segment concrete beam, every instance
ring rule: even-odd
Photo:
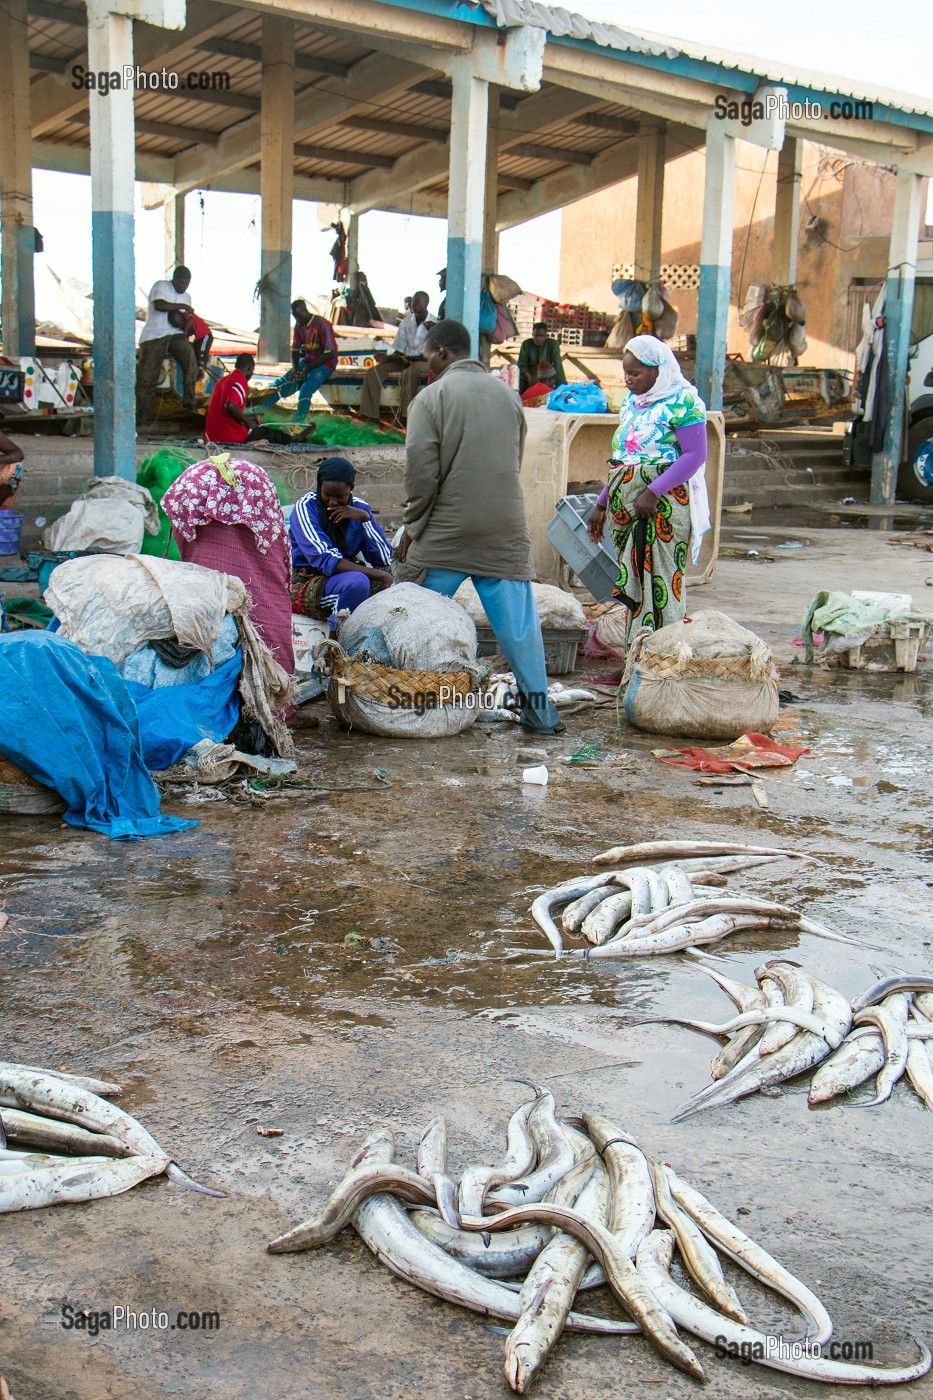
[[[731,289],[736,139],[726,133],[712,116],[708,121],[699,286],[696,373],[697,388],[708,409],[721,410],[728,318]]]
[[[35,235],[32,191],[30,116],[30,77],[28,57],[28,18],[25,0],[0,0],[0,51],[4,56],[4,77],[0,87],[0,130],[4,134],[0,146],[0,261],[3,353],[12,357],[31,355],[35,350],[35,305],[34,272]]]
[[[212,131],[136,117],[135,122],[136,133],[185,142],[189,145],[202,145],[211,146],[216,144],[219,138],[219,133]],[[69,120],[76,124],[89,125],[89,113],[83,111],[75,114]]]
[[[637,181],[635,243],[635,279],[641,281],[656,281],[660,274],[662,223],[665,165],[665,130],[660,124],[646,123],[644,131],[638,138],[639,151]]]
[[[182,34],[142,25],[138,26],[134,41],[136,63],[143,68],[166,67],[171,69],[177,61],[189,54],[192,46],[201,38],[216,33],[224,24],[231,25],[237,22],[235,13],[215,0],[190,0],[187,9],[187,24]],[[86,71],[90,66],[85,48],[70,60],[64,76],[48,75],[32,85],[32,132],[34,138],[58,126],[74,113],[87,108],[89,94],[85,91],[75,91],[72,86],[71,69],[74,63],[80,63]],[[84,12],[78,11],[82,16],[82,29],[86,23]]]
[[[484,217],[482,244],[482,273],[495,273],[498,268],[498,247],[499,241],[496,223],[498,192],[498,179],[497,175],[499,130],[499,89],[491,88],[488,95],[487,134],[485,168]]]
[[[73,146],[55,143],[32,142],[32,165],[34,169],[43,169],[82,175],[91,175],[90,149],[86,146]],[[174,164],[172,158],[136,153],[136,180],[170,187]]]
[[[296,140],[303,139],[358,111],[369,111],[379,102],[387,103],[407,90],[423,71],[416,65],[374,53],[355,64],[348,79],[325,79],[298,95],[295,103],[294,130]],[[258,157],[260,149],[260,122],[258,117],[251,117],[224,132],[215,150],[205,155],[199,152],[183,153],[175,162],[175,185],[179,188],[192,189],[248,165]]]
[[[65,59],[52,57],[33,51],[29,51],[29,68],[34,71],[56,74],[60,75],[65,72],[68,65]]]
[[[295,87],[294,50],[294,27],[290,21],[276,16],[262,18],[261,199],[262,203],[261,240],[259,358],[279,363],[288,359],[290,351],[290,312],[292,269],[292,225]]]
[[[802,149],[799,142],[792,137],[787,139],[779,152],[776,179],[774,227],[772,255],[772,282],[779,286],[796,286],[799,224]]]
[[[198,46],[200,50],[254,62],[260,64],[262,60],[262,47],[231,39],[215,38],[201,42]],[[348,76],[351,70],[351,65],[332,59],[295,51],[294,58],[295,71],[322,74],[344,78]]]
[[[500,231],[564,206],[636,175],[638,167],[639,144],[636,137],[631,136],[597,155],[592,166],[586,169],[558,171],[535,183],[531,191],[504,195],[499,199],[497,221]],[[691,128],[675,126],[668,128],[669,144],[669,157],[703,146],[702,136]]]
[[[921,202],[921,177],[909,171],[897,171],[884,312],[886,323],[886,346],[890,400],[882,452],[873,455],[870,498],[873,504],[893,504],[904,443],[905,413],[910,337],[915,285]]]
[[[447,146],[434,150],[419,149],[399,157],[390,171],[384,174],[360,176],[351,184],[350,204],[360,212],[373,208],[385,207],[384,201],[443,179],[448,167]],[[504,94],[500,93],[500,113],[498,131],[498,147],[500,154],[526,141],[529,135],[536,134],[545,128],[567,122],[596,105],[599,99],[558,90],[540,93],[525,98],[511,114],[502,113]]]
[[[594,154],[590,152],[583,152],[531,142],[522,142],[511,148],[511,153],[519,158],[546,162],[590,166],[593,162]]]
[[[371,169],[391,169],[395,162],[395,158],[380,153],[364,152],[345,147],[336,147],[320,145],[302,145],[295,145],[294,154],[296,159],[352,164]]]
[[[446,143],[448,135],[447,130],[366,115],[356,115],[343,118],[340,124],[347,128],[430,143]]]

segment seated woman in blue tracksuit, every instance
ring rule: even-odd
[[[393,550],[367,503],[351,494],[356,474],[351,462],[341,457],[330,457],[319,465],[316,489],[300,499],[293,508],[289,524],[292,553],[292,577],[291,592],[293,612],[329,620],[336,629],[339,612],[352,612],[375,591],[392,585],[393,579],[389,569]]]

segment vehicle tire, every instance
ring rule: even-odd
[[[901,465],[898,478],[898,494],[909,500],[933,505],[933,415],[920,420],[911,427],[907,436],[905,459]]]

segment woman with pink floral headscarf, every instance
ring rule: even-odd
[[[285,520],[274,484],[263,468],[225,452],[190,466],[163,495],[161,504],[171,523],[181,559],[236,576],[245,584],[252,597],[251,619],[260,636],[288,675],[294,672],[290,595],[291,555]]]

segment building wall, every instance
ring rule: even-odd
[[[888,237],[893,209],[894,176],[888,172],[804,142],[803,151],[797,288],[807,307],[808,350],[801,363],[851,369],[851,353],[846,344],[849,286],[854,279],[883,279],[887,268]],[[634,251],[636,182],[635,177],[568,206],[563,212],[560,275],[560,300],[585,302],[600,310],[616,311],[616,301],[610,290],[613,264],[633,261]],[[770,282],[777,154],[741,141],[737,143],[732,288],[728,350],[748,356],[748,338],[737,321],[749,284]],[[702,149],[667,162],[662,226],[662,263],[691,265],[699,264],[705,160]],[[675,289],[670,296],[679,313],[678,333],[696,331],[697,293],[691,289]]]

